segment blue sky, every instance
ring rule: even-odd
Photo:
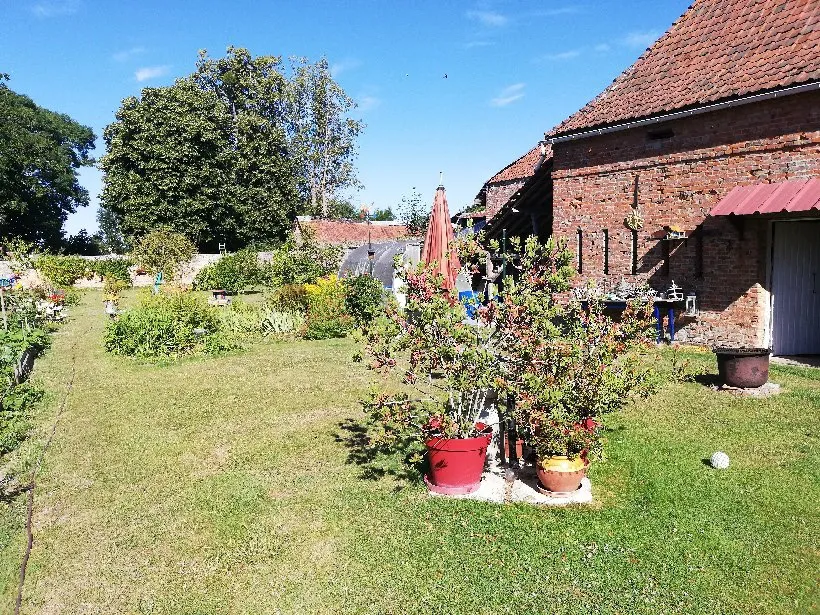
[[[356,205],[394,206],[415,186],[430,203],[442,170],[452,212],[470,203],[486,179],[532,147],[546,131],[585,104],[635,60],[687,7],[690,0],[567,2],[484,1],[468,2],[414,0],[403,3],[371,0],[279,2],[202,0],[195,2],[140,0],[0,0],[0,71],[11,74],[10,88],[33,98],[40,105],[64,113],[89,126],[100,136],[124,97],[138,95],[142,87],[167,85],[193,71],[198,49],[207,49],[212,56],[222,56],[229,45],[246,47],[255,55],[327,57],[338,83],[360,104],[355,114],[367,124],[359,143],[358,170],[364,189],[350,195]],[[92,194],[92,205],[69,218],[66,231],[95,230],[96,195],[102,178],[94,168],[82,171],[82,182]],[[94,156],[105,153],[101,137]]]

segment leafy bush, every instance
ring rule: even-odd
[[[285,312],[274,310],[268,310],[265,314],[261,322],[261,330],[263,335],[284,335],[293,333],[299,330],[304,326],[305,318],[303,314],[296,312]]]
[[[20,327],[16,323],[8,330],[0,329],[0,456],[16,448],[25,437],[31,427],[28,418],[28,409],[43,396],[42,390],[28,383],[15,384],[14,372],[24,351],[31,348],[41,350],[47,346],[49,341],[46,332],[40,329]],[[9,296],[20,294],[16,291]]]
[[[33,260],[33,267],[51,284],[56,287],[70,287],[79,279],[90,275],[91,271],[86,260],[78,256],[66,256],[47,254],[42,254]]]
[[[223,322],[216,308],[207,305],[205,300],[190,293],[148,295],[138,307],[121,315],[118,320],[109,322],[105,334],[105,348],[115,354],[140,357],[176,357],[199,353],[213,353],[238,347],[238,343],[224,332]]]
[[[134,262],[153,274],[162,271],[165,278],[172,278],[181,265],[191,260],[196,251],[194,244],[183,235],[164,229],[158,229],[134,240],[131,257]]]
[[[322,246],[315,242],[309,233],[304,233],[300,244],[292,237],[278,249],[273,252],[272,260],[265,266],[267,280],[270,286],[277,287],[292,284],[313,284],[320,278],[331,274],[337,270],[341,254],[341,249],[335,246]]]
[[[343,281],[345,288],[345,304],[346,310],[352,317],[358,327],[365,327],[372,322],[384,311],[385,295],[382,283],[378,280],[368,275],[346,277]]]
[[[316,283],[305,285],[308,296],[308,309],[303,333],[303,337],[314,340],[344,337],[353,329],[355,324],[353,318],[346,312],[345,301],[345,286],[336,276],[334,275],[318,279]]]
[[[207,266],[198,273],[194,281],[195,287],[202,289],[223,289],[232,294],[243,291],[252,286],[262,283],[263,279],[263,269],[259,262],[257,252],[246,249],[223,257],[218,261]]]
[[[93,272],[103,279],[115,279],[126,283],[129,287],[131,283],[131,277],[129,269],[133,264],[128,258],[106,258],[92,261],[89,264]]]
[[[282,312],[299,313],[304,313],[307,311],[309,298],[305,285],[299,284],[287,284],[275,290],[266,299],[266,304],[274,309]]]
[[[264,314],[264,310],[259,305],[251,305],[241,301],[233,300],[230,305],[219,309],[219,315],[221,319],[223,330],[229,333],[240,336],[251,336],[261,334],[262,330],[261,324]]]

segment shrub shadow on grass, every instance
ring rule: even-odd
[[[335,437],[336,441],[343,444],[348,450],[347,463],[358,465],[361,469],[360,477],[367,480],[378,480],[388,476],[405,482],[419,483],[427,467],[426,457],[420,462],[415,461],[421,451],[420,444],[411,438],[401,438],[389,443],[374,443],[370,436],[367,423],[348,418],[337,424],[340,430]],[[404,489],[404,485],[398,484],[394,490],[398,491]]]
[[[694,376],[693,380],[698,383],[704,386],[712,388],[718,386],[722,384],[722,380],[718,374],[699,374]]]

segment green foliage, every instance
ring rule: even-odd
[[[97,221],[99,228],[99,241],[105,252],[112,254],[123,254],[127,252],[129,247],[121,231],[117,215],[103,204],[100,204],[97,214]]]
[[[367,327],[380,315],[384,312],[385,302],[385,294],[383,285],[380,281],[368,275],[363,274],[344,278],[343,283],[345,287],[345,306],[347,313],[351,315],[358,327]]]
[[[32,268],[32,255],[36,252],[36,247],[33,243],[18,237],[12,237],[2,239],[2,249],[0,252],[5,260],[8,260],[13,273],[21,273],[26,269]]]
[[[294,216],[308,203],[312,213],[329,213],[331,202],[342,188],[357,185],[352,162],[355,155],[355,141],[363,124],[346,116],[355,105],[332,78],[326,60],[313,64],[295,59],[289,77],[278,56],[252,57],[246,49],[229,47],[226,57],[215,59],[201,51],[194,73],[169,87],[144,89],[139,97],[125,98],[113,122],[103,131],[108,153],[100,161],[105,174],[101,210],[116,217],[104,230],[105,238],[143,234],[160,225],[185,234],[205,252],[223,242],[233,248],[249,245],[278,243],[285,237]]]
[[[132,251],[130,256],[131,260],[153,274],[161,271],[166,278],[171,279],[181,265],[190,261],[196,251],[195,246],[182,234],[162,228],[152,231],[134,240]]]
[[[395,215],[392,210],[393,209],[389,207],[385,209],[377,209],[370,214],[370,220],[375,221],[392,221],[396,219]]]
[[[264,279],[264,271],[259,262],[257,251],[247,249],[224,256],[217,261],[204,267],[196,276],[194,283],[198,289],[222,289],[232,294],[246,290],[250,287],[260,284]]]
[[[314,284],[310,284],[306,286],[308,298],[308,308],[306,316],[303,337],[314,340],[344,337],[352,330],[355,324],[353,318],[347,313],[345,303],[345,285],[333,274],[325,278],[321,278]]]
[[[89,266],[95,274],[104,279],[114,279],[126,283],[126,287],[131,285],[131,281],[130,268],[133,264],[130,259],[123,257],[115,257],[113,258],[97,259],[88,263]]]
[[[25,382],[15,384],[14,373],[24,351],[31,349],[38,352],[47,347],[49,343],[48,335],[44,330],[33,327],[36,317],[29,312],[24,316],[17,310],[20,306],[28,304],[32,294],[26,291],[14,291],[7,294],[7,308],[10,325],[8,331],[0,327],[0,456],[16,448],[25,438],[30,428],[30,423],[28,417],[30,408],[41,399],[43,393],[41,389]]]
[[[319,278],[333,274],[337,269],[342,250],[335,246],[324,246],[317,244],[308,233],[303,233],[302,242],[297,242],[292,236],[279,248],[273,252],[272,259],[266,268],[269,286],[278,287],[291,284],[314,284]]]
[[[258,336],[261,332],[261,322],[265,312],[262,306],[249,304],[235,298],[229,305],[219,308],[218,313],[220,317],[222,330],[235,336],[248,337]]]
[[[398,206],[400,218],[407,228],[409,235],[416,237],[425,236],[430,214],[430,208],[424,205],[421,195],[415,187],[413,187],[411,193],[402,197],[401,201]]]
[[[297,313],[305,313],[308,308],[308,295],[304,284],[287,284],[274,290],[266,299],[266,303],[273,309],[280,312]]]
[[[303,201],[308,202],[309,214],[330,217],[332,202],[342,189],[359,187],[354,165],[356,153],[356,140],[364,128],[363,123],[348,116],[355,107],[355,103],[333,79],[328,62],[324,57],[313,65],[304,58],[292,59],[292,77],[288,83],[287,94],[287,109],[289,140],[289,152],[296,164],[299,190]]]
[[[84,228],[76,234],[69,237],[65,242],[64,249],[67,254],[73,254],[85,256],[96,256],[102,254],[103,248],[100,235],[89,235]]]
[[[89,266],[89,262],[78,256],[67,256],[48,254],[41,254],[33,262],[34,268],[51,284],[56,287],[65,288],[72,286],[76,281],[91,274],[91,270]]]
[[[268,309],[264,314],[260,324],[262,334],[266,336],[273,335],[285,335],[295,333],[304,327],[305,318],[303,314],[298,312],[284,311],[280,311],[272,309]]]
[[[442,276],[424,264],[402,272],[408,300],[404,313],[389,307],[384,325],[369,330],[367,348],[373,369],[391,370],[406,356],[409,366],[404,380],[420,391],[420,399],[378,394],[364,404],[380,422],[387,438],[406,428],[421,436],[469,437],[476,432],[476,420],[492,394],[515,398],[514,414],[519,430],[540,455],[592,456],[601,452],[601,416],[622,408],[631,398],[649,395],[657,382],[651,371],[641,366],[638,355],[651,336],[652,326],[649,305],[631,305],[617,322],[604,314],[602,303],[593,300],[585,312],[578,301],[560,301],[571,285],[573,254],[552,240],[542,245],[532,236],[521,246],[519,241],[511,241],[515,255],[509,255],[519,273],[518,280],[508,277],[501,297],[477,308],[476,317],[480,327],[464,324],[464,308],[456,300],[454,292],[444,290]],[[458,250],[467,252],[478,244],[461,243]]]
[[[145,296],[137,307],[120,315],[118,319],[107,323],[104,340],[106,350],[119,355],[150,358],[168,357],[172,358],[201,353],[213,353],[238,347],[239,343],[224,333],[223,324],[217,309],[207,305],[206,301],[195,294],[180,292]]]
[[[94,163],[88,152],[94,148],[95,136],[90,128],[79,124],[67,116],[40,107],[28,97],[14,92],[3,83],[4,76],[0,76],[0,237],[17,237],[54,250],[60,249],[63,241],[63,225],[68,215],[89,203],[88,193],[78,182],[77,169]]]
[[[0,401],[0,456],[17,448],[26,437],[31,427],[29,416],[30,409],[43,397],[43,390],[27,382],[8,388]]]

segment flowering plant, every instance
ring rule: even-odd
[[[621,408],[634,396],[649,395],[656,382],[652,373],[639,363],[638,353],[651,339],[653,326],[651,305],[644,301],[632,301],[617,321],[604,312],[604,304],[599,294],[589,293],[583,307],[579,300],[565,297],[572,274],[569,265],[572,255],[556,243],[537,244],[530,238],[520,256],[517,280],[504,290],[496,325],[507,332],[501,353],[505,360],[503,388],[515,397],[514,416],[521,432],[540,457],[560,455],[572,458],[600,455],[602,449],[600,416]]]
[[[389,304],[380,323],[367,331],[365,351],[370,358],[370,369],[386,373],[401,368],[404,373],[403,383],[416,391],[415,397],[403,392],[392,396],[376,394],[364,404],[383,428],[382,437],[390,438],[409,430],[419,439],[426,440],[434,437],[469,438],[488,432],[489,427],[479,421],[480,415],[494,400],[493,384],[498,371],[493,339],[494,331],[487,327],[475,327],[465,323],[465,311],[453,291],[445,290],[443,278],[432,266],[421,263],[415,268],[406,269],[397,263],[407,297],[407,307],[402,311],[395,303]]]
[[[636,301],[629,305],[617,322],[604,312],[604,303],[593,293],[583,309],[580,301],[568,297],[573,270],[570,264],[574,255],[552,239],[542,245],[532,236],[523,243],[512,241],[516,255],[507,260],[512,274],[506,278],[500,296],[477,308],[474,322],[465,322],[465,311],[452,292],[444,291],[442,277],[424,263],[401,274],[406,286],[407,308],[402,312],[395,305],[388,308],[384,324],[369,331],[366,350],[372,360],[370,367],[379,371],[404,370],[404,383],[421,392],[421,396],[374,394],[367,406],[385,428],[385,436],[410,428],[419,438],[441,437],[468,438],[488,430],[478,419],[482,411],[499,396],[506,395],[520,432],[541,456],[564,455],[570,458],[592,456],[601,453],[601,416],[624,406],[633,395],[649,395],[655,382],[650,371],[641,366],[636,352],[652,338],[651,306]],[[458,249],[467,252],[476,247],[462,243]],[[459,254],[468,263],[470,254]]]

